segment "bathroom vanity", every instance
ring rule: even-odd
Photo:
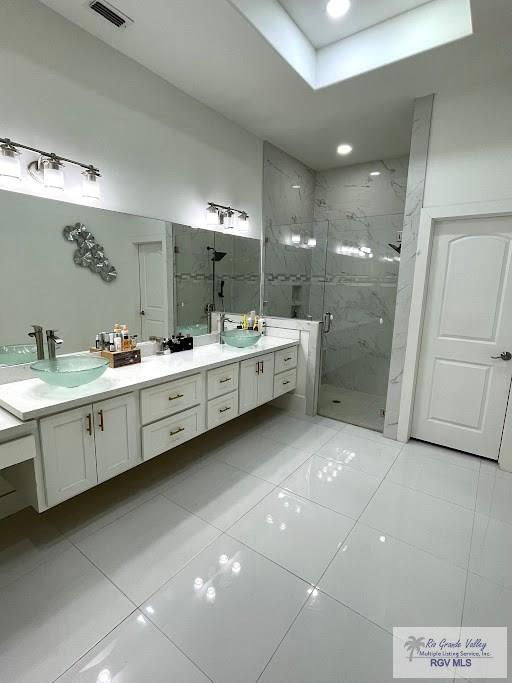
[[[0,404],[5,410],[0,421],[0,466],[3,474],[26,498],[35,509],[41,512],[179,445],[240,415],[295,389],[297,381],[298,340],[263,336],[257,345],[246,349],[237,349],[219,344],[211,344],[176,354],[146,357],[139,365],[107,370],[101,378],[89,384],[72,389],[49,386],[35,378],[1,386]]]

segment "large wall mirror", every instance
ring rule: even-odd
[[[207,332],[207,312],[209,305],[226,312],[239,313],[259,308],[260,272],[260,240],[194,228],[177,224],[0,190],[0,289],[2,293],[0,308],[0,365],[31,361],[31,357],[7,347],[33,344],[28,335],[33,324],[40,324],[45,329],[56,329],[64,342],[60,353],[82,351],[94,344],[96,333],[111,330],[115,323],[126,324],[130,332],[143,340],[153,336],[168,336],[179,331],[202,335]],[[66,239],[65,227],[85,226],[87,240]]]

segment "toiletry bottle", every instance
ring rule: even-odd
[[[128,328],[127,325],[123,325],[122,338],[122,349],[123,351],[127,351],[131,350],[131,345]]]
[[[101,336],[100,334],[96,334],[95,343],[95,347],[97,350],[101,350],[102,347]]]
[[[259,321],[259,328],[258,328],[261,335],[265,335],[266,333],[266,329],[265,331],[266,326],[266,322],[264,318],[260,316]]]

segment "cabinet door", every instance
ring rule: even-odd
[[[242,414],[257,407],[258,403],[258,374],[260,358],[254,358],[240,362],[240,368],[239,391],[239,413]]]
[[[86,490],[97,484],[97,478],[93,424],[92,406],[90,405],[46,418],[40,420],[42,455],[44,466],[47,503],[51,507]]]
[[[256,360],[259,364],[259,372],[257,376],[258,380],[258,398],[257,405],[261,405],[270,401],[273,399],[274,387],[274,353],[259,356]]]
[[[102,482],[136,465],[139,461],[138,432],[136,401],[134,394],[129,394],[94,404],[94,417],[98,481]]]

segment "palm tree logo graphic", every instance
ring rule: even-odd
[[[417,651],[419,652],[422,647],[425,647],[425,638],[423,637],[417,638],[411,635],[405,643],[404,648],[409,651],[409,661],[412,662],[414,653]]]

